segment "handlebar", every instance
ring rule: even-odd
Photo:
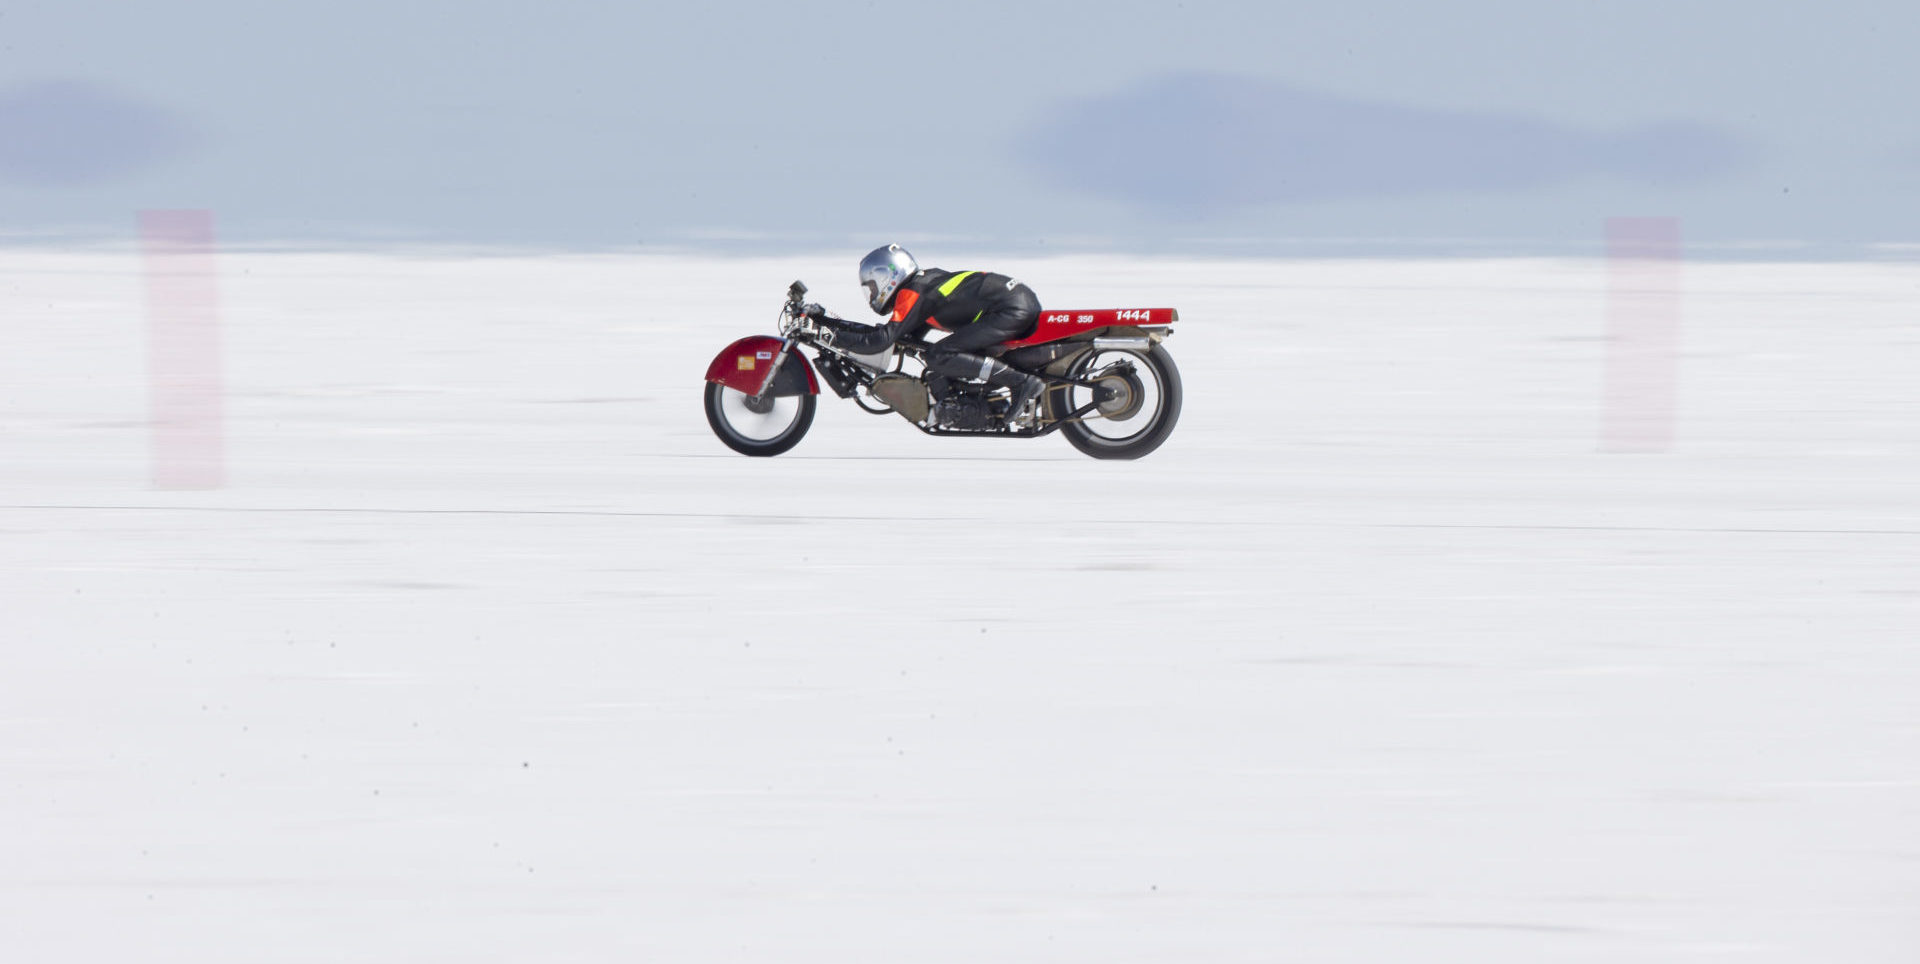
[[[803,298],[809,289],[802,281],[796,280],[789,286],[786,303],[782,304],[780,330],[785,337],[811,336],[806,340],[815,341],[822,330],[815,320],[806,313],[807,306]]]

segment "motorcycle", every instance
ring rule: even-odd
[[[873,415],[897,414],[924,433],[937,436],[1041,437],[1058,432],[1083,454],[1102,459],[1136,459],[1165,443],[1179,418],[1183,393],[1179,372],[1162,343],[1179,317],[1175,309],[1042,310],[1031,334],[980,352],[1044,379],[1047,388],[1026,411],[1011,412],[1008,390],[926,371],[924,358],[933,343],[907,336],[878,354],[856,354],[835,345],[836,326],[804,302],[807,286],[795,280],[779,313],[778,337],[759,335],[740,339],[718,353],[707,370],[703,404],[712,431],[729,448],[750,456],[776,456],[797,446],[812,425],[821,383]]]

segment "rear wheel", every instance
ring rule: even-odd
[[[1114,349],[1092,351],[1073,367],[1069,377],[1099,385],[1099,391],[1077,386],[1046,393],[1047,418],[1059,418],[1097,401],[1099,406],[1082,417],[1082,421],[1065,423],[1060,430],[1077,450],[1100,459],[1137,459],[1157,449],[1170,436],[1181,411],[1183,392],[1179,371],[1163,346],[1155,345],[1148,350]]]
[[[811,394],[779,396],[751,396],[718,383],[709,382],[704,393],[704,406],[709,424],[718,438],[735,451],[751,456],[774,456],[790,450],[802,439],[808,430],[816,410],[816,397]]]

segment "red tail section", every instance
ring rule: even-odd
[[[1045,343],[1108,327],[1129,327],[1144,328],[1169,326],[1179,319],[1177,310],[1169,308],[1137,309],[1045,310],[1041,312],[1034,332],[1026,337],[1005,343],[1010,348]]]

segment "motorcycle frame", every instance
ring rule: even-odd
[[[992,429],[949,429],[909,422],[913,427],[930,436],[971,437],[1038,438],[1052,433],[1072,422],[1084,421],[1087,414],[1094,411],[1105,401],[1106,387],[1087,381],[1053,375],[1041,371],[1031,373],[1048,383],[1042,397],[1050,397],[1054,391],[1077,387],[1086,388],[1095,394],[1094,400],[1063,416],[1022,430]],[[860,388],[870,387],[878,375],[902,371],[899,367],[888,373],[875,373],[852,359],[850,353],[828,344],[807,340],[806,344],[820,355],[831,354],[846,361],[845,366],[853,372]],[[901,338],[893,346],[925,367],[924,354],[934,346],[919,338]],[[1090,334],[1071,340],[1076,344],[1085,343],[1084,352],[1096,351],[1097,336]],[[892,408],[876,411],[862,406],[852,392],[841,397],[853,398],[862,411],[877,415],[896,414]],[[1076,359],[1083,352],[1077,351],[1060,360]],[[838,388],[830,380],[829,385],[839,394]],[[1156,345],[1161,338],[1149,336]]]

